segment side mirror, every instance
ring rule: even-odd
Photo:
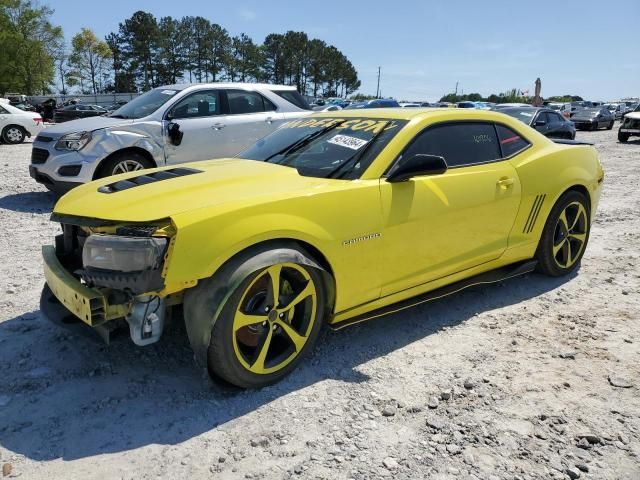
[[[170,141],[173,145],[178,146],[181,144],[183,137],[183,132],[181,132],[179,124],[172,122],[168,124],[168,136]]]
[[[417,176],[434,175],[445,173],[448,167],[444,158],[439,156],[424,154],[416,154],[402,161],[391,170],[387,177],[387,181],[391,183],[403,182]]]
[[[534,127],[535,126],[544,126],[546,125],[546,121],[542,120],[539,120],[535,121]]]

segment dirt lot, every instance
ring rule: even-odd
[[[183,329],[176,328],[158,344],[142,349],[127,341],[108,347],[57,329],[39,314],[38,302],[42,282],[39,245],[50,242],[58,227],[47,220],[55,199],[27,176],[31,144],[0,147],[0,249],[3,253],[0,268],[0,460],[7,475],[30,479],[188,479],[199,478],[420,479],[640,479],[640,159],[640,141],[617,144],[616,130],[579,133],[578,138],[595,142],[606,170],[605,189],[587,252],[577,276],[556,280],[533,274],[500,284],[469,290],[461,294],[337,333],[326,332],[312,358],[284,382],[261,391],[233,392],[211,384],[195,366]]]

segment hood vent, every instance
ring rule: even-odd
[[[121,180],[111,184],[104,185],[98,188],[98,192],[109,194],[148,184],[171,179],[202,172],[201,170],[189,168],[173,168],[173,169],[157,171],[135,177],[129,178],[125,180]]]

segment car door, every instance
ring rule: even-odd
[[[227,142],[224,148],[225,152],[224,156],[234,156],[247,148],[261,138],[272,132],[284,122],[284,115],[278,112],[276,107],[272,102],[256,91],[237,89],[224,89],[223,94],[228,106],[228,115],[225,120],[225,134]]]
[[[10,112],[9,112],[1,106],[0,107],[0,131],[3,131],[2,130],[7,123],[8,125],[8,123],[10,119]]]
[[[220,91],[215,89],[208,89],[194,92],[179,100],[169,109],[165,117],[168,121],[165,125],[165,156],[167,164],[172,164],[216,158],[226,156],[227,132],[225,128],[225,120],[227,116],[222,114],[221,98]],[[182,134],[182,142],[177,146],[170,142],[167,135],[167,126],[168,122],[177,124]]]
[[[559,114],[552,112],[546,112],[547,119],[548,123],[548,131],[547,136],[553,138],[562,138],[566,136],[565,127],[565,123],[563,119]]]
[[[520,203],[521,187],[515,168],[503,158],[502,148],[512,147],[527,142],[514,131],[501,126],[498,133],[494,124],[486,122],[457,122],[435,125],[418,134],[396,161],[400,162],[413,154],[430,154],[444,157],[450,167],[444,174],[412,178],[407,182],[391,183],[381,180],[381,197],[384,225],[382,239],[384,243],[383,272],[383,296],[437,279],[499,258],[507,247],[509,234],[515,220]]]
[[[550,120],[546,112],[542,111],[538,113],[533,122],[533,126],[537,131],[546,136],[549,134],[551,125],[550,124]]]

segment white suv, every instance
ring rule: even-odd
[[[154,89],[134,99],[109,115],[75,120],[47,128],[34,141],[29,175],[51,190],[61,193],[91,180],[125,172],[169,164],[234,156],[290,119],[300,117],[311,113],[310,107],[294,87],[276,85],[232,83],[170,85]]]

